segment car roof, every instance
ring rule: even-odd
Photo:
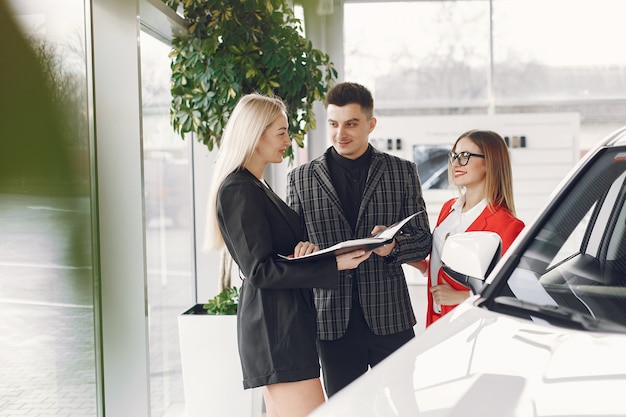
[[[626,145],[626,126],[625,126],[615,131],[597,145],[598,147],[607,146],[612,147],[617,146],[621,146]]]

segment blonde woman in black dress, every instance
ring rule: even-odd
[[[298,257],[318,250],[317,246],[300,240],[305,236],[298,215],[278,196],[274,193],[262,178],[268,163],[281,163],[286,149],[290,144],[287,114],[284,103],[279,98],[250,94],[241,98],[227,124],[218,155],[209,198],[208,235],[210,246],[217,249],[225,245],[240,269],[243,278],[238,313],[238,343],[245,389],[262,387],[268,417],[293,417],[306,416],[325,400],[320,380],[320,369],[316,343],[316,316],[312,288],[338,288],[338,271],[355,268],[370,256],[370,252],[357,251],[342,255],[309,260],[292,261],[281,258],[280,254]]]

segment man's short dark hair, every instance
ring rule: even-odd
[[[365,113],[369,118],[373,117],[373,110],[374,106],[372,94],[367,88],[360,84],[351,82],[343,82],[335,85],[327,92],[326,101],[327,106],[332,104],[341,107],[346,105],[355,103],[360,105]]]

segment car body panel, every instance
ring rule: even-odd
[[[474,306],[476,295],[471,301],[464,303],[429,327],[427,334],[413,340],[316,410],[310,417],[381,416],[435,416],[456,417],[479,416],[626,416],[626,400],[619,394],[626,391],[626,336],[607,333],[596,333],[591,337],[581,336],[579,331],[565,329],[499,314]],[[579,360],[581,350],[590,352],[584,361]]]

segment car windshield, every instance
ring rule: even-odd
[[[602,321],[606,320],[626,326],[626,204],[626,148],[608,148],[600,154],[558,195],[544,217],[529,230],[528,238],[503,267],[509,277],[506,283],[497,282],[484,294],[492,303],[491,308],[504,310],[503,305],[528,305],[588,317]],[[526,309],[526,317],[535,320],[546,319],[540,315],[530,314]],[[508,300],[504,303],[498,303],[498,296],[501,301]],[[523,309],[517,308],[518,315]]]

